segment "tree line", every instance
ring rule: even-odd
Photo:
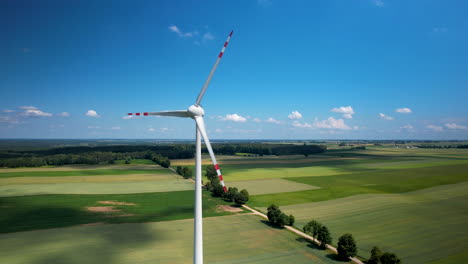
[[[94,151],[96,152],[85,152],[77,154],[59,154],[36,156],[29,156],[14,158],[0,160],[0,167],[9,167],[13,168],[18,167],[37,167],[51,165],[57,166],[64,165],[83,164],[94,165],[102,163],[107,163],[111,164],[115,163],[115,160],[125,160],[125,163],[130,163],[132,159],[147,159],[167,168],[170,166],[170,162],[169,158],[158,153],[150,151],[130,152],[125,152],[119,153]]]
[[[246,203],[249,199],[249,194],[247,190],[243,189],[239,191],[237,187],[229,187],[227,193],[225,193],[223,188],[221,184],[214,166],[211,165],[206,167],[206,171],[205,175],[208,179],[208,182],[204,184],[205,189],[209,191],[213,197],[220,197],[226,201],[233,202],[237,205],[241,205]]]

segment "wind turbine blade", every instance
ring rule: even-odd
[[[227,189],[224,182],[220,169],[217,163],[216,158],[212,149],[212,147],[206,132],[205,126],[203,118],[204,117],[196,116],[195,119],[196,122],[199,130],[203,138],[211,158],[221,184],[225,193],[227,193]]]
[[[189,117],[188,112],[185,110],[179,110],[175,111],[170,111],[152,112],[133,113],[128,113],[128,115],[133,116],[131,115],[140,116],[163,116],[182,117]]]
[[[214,65],[211,70],[209,75],[202,88],[196,100],[196,101],[195,105],[199,105],[213,76],[223,55],[226,48],[227,47],[233,33],[233,31],[231,31],[226,41],[225,42],[223,47],[220,53],[219,54],[217,59]]]

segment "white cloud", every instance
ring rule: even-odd
[[[331,109],[332,112],[340,113],[343,114],[343,117],[348,119],[352,119],[352,115],[355,114],[355,113],[352,107],[350,106],[346,106],[348,107],[340,107]]]
[[[171,129],[167,128],[161,128],[157,129],[153,128],[148,128],[147,131],[152,132],[163,132],[163,133],[168,131]]]
[[[208,32],[204,34],[203,37],[204,40],[213,40],[214,38],[214,36],[209,32]]]
[[[434,125],[427,125],[426,128],[428,128],[436,132],[440,132],[443,131],[443,127]]]
[[[14,110],[6,109],[1,111],[5,113],[9,113],[16,112]]]
[[[253,118],[252,121],[258,123],[262,121],[258,118]]]
[[[70,115],[71,114],[67,112],[63,112],[56,115],[64,117],[69,117]]]
[[[111,127],[111,130],[119,130],[122,128],[118,126],[114,126],[116,127]]]
[[[412,113],[412,110],[409,108],[399,108],[395,109],[395,112],[399,113],[406,114]]]
[[[293,121],[292,125],[293,127],[302,128],[312,128],[312,125],[306,122],[302,123],[301,123],[298,121]]]
[[[466,130],[467,128],[466,126],[455,124],[457,123],[446,123],[445,126],[450,129],[455,129]]]
[[[390,116],[388,116],[382,113],[379,113],[380,118],[386,120],[393,120],[394,118]]]
[[[218,129],[215,130],[216,133],[221,133],[222,131],[222,130],[218,128]]]
[[[89,126],[86,128],[91,129],[98,129],[101,127],[97,126]]]
[[[182,32],[176,25],[172,25],[168,27],[169,30],[176,33],[179,37],[193,37],[191,36],[195,35],[199,33],[197,31],[191,32]]]
[[[301,113],[297,111],[292,111],[294,112],[290,112],[292,113],[288,115],[288,118],[291,119],[300,119],[302,118],[302,114]]]
[[[330,117],[326,120],[319,121],[319,120],[314,121],[313,126],[317,128],[334,129],[347,130],[351,130],[352,128],[345,124],[344,120],[342,119],[336,119],[332,117]]]
[[[241,122],[246,122],[247,120],[246,118],[241,116],[237,114],[227,114],[226,117],[225,117],[222,119],[226,121]]]
[[[95,110],[88,110],[85,115],[91,117],[100,117]]]
[[[21,106],[17,108],[20,108],[18,109],[29,110],[36,110],[39,108],[32,106]]]
[[[382,7],[385,6],[385,3],[381,0],[372,0],[373,4],[378,7]]]
[[[30,109],[25,111],[20,115],[31,117],[45,117],[52,116],[52,114],[51,113],[47,113],[37,109],[33,110],[34,109]]]
[[[127,116],[123,116],[122,119],[126,120],[131,119],[135,116],[131,115],[125,115]]]
[[[271,117],[267,119],[266,122],[271,123],[277,124],[281,124],[281,121],[279,121]]]

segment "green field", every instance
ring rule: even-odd
[[[248,190],[249,194],[252,195],[269,194],[273,193],[292,192],[297,191],[318,189],[319,187],[314,186],[290,181],[282,179],[266,179],[262,180],[237,181],[226,181],[226,185],[230,187],[236,187],[240,190],[244,189]]]
[[[440,186],[422,190],[400,194],[383,194],[357,195],[345,198],[313,203],[284,206],[280,208],[287,214],[293,214],[296,218],[296,225],[300,228],[312,219],[316,219],[328,226],[336,242],[336,238],[347,232],[351,232],[357,241],[361,254],[369,257],[371,248],[378,244],[382,249],[397,253],[407,263],[427,263],[441,257],[462,253],[466,250],[466,239],[468,235],[468,218],[466,211],[468,200],[468,182],[456,184]],[[427,244],[437,244],[436,250]],[[267,208],[262,208],[265,212]]]
[[[104,175],[117,175],[140,174],[149,174],[168,173],[166,169],[159,168],[155,169],[109,169],[87,170],[63,171],[39,171],[17,172],[0,172],[0,178],[19,177],[54,177],[77,176],[81,176]]]
[[[221,167],[227,186],[248,190],[251,195],[249,205],[264,211],[272,203],[278,204],[283,211],[296,217],[296,226],[300,228],[311,219],[319,220],[330,228],[336,245],[337,237],[346,232],[352,233],[357,240],[360,256],[367,258],[371,247],[375,245],[397,254],[406,263],[464,263],[468,254],[466,248],[468,221],[466,210],[468,202],[468,149],[407,149],[388,147],[370,147],[364,151],[337,148],[318,155],[302,156],[269,156],[263,157],[219,156]],[[143,161],[128,165],[124,164],[41,168],[0,169],[0,227],[0,258],[16,263],[86,263],[95,261],[102,263],[191,263],[192,220],[179,220],[193,218],[193,183],[164,168]],[[332,263],[335,255],[317,249],[288,232],[265,225],[259,217],[252,215],[205,217],[205,259],[210,263]],[[221,210],[216,206],[229,204],[204,192],[204,216],[215,216],[233,214]],[[99,213],[86,211],[86,207],[104,206],[98,201],[115,201],[133,203],[137,205],[113,205],[118,212]],[[80,236],[84,250],[96,246],[92,251],[93,259],[75,253],[74,249],[80,250],[80,245],[75,241],[59,243],[68,236],[60,234],[76,234],[80,232],[87,235]],[[32,250],[27,255],[9,250],[12,244]],[[75,226],[93,223],[142,223],[146,224]],[[177,160],[172,163],[193,167],[193,160]],[[111,238],[122,242],[115,245],[103,245]],[[52,249],[48,252],[40,252],[42,243]],[[68,227],[63,229],[49,229],[55,227]],[[102,254],[97,250],[102,245]]]
[[[171,220],[193,218],[193,202],[194,190],[190,191],[180,191],[153,193],[125,194],[87,195],[44,195],[9,197],[0,198],[0,205],[2,209],[0,216],[0,233],[12,232],[78,225],[98,222],[111,223],[163,221]],[[208,216],[222,215],[231,213],[218,210],[217,206],[231,204],[219,199],[212,198],[207,192],[203,192],[203,215]],[[116,209],[122,211],[104,213],[87,211],[86,207],[102,207],[111,205],[100,203],[98,201],[115,201],[136,204],[134,205],[112,205]]]
[[[82,226],[6,234],[0,234],[0,258],[2,262],[11,264],[46,263],[63,263],[67,264],[84,263],[111,263],[115,264],[126,263],[192,263],[193,239],[193,220],[180,220],[176,221],[136,224]],[[347,263],[339,261],[334,261],[333,255],[326,251],[320,250],[287,231],[273,228],[263,223],[256,215],[236,215],[234,216],[212,217],[204,218],[204,251],[205,263],[260,263],[268,264],[297,263]]]
[[[398,170],[382,170],[368,171],[334,176],[285,178],[288,180],[320,187],[320,189],[304,191],[253,196],[250,205],[263,207],[275,203],[282,205],[286,205],[328,200],[346,197],[359,194],[374,193],[396,193],[407,192],[446,184],[450,184],[468,181],[468,163],[462,164]]]

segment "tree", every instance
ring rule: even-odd
[[[183,176],[182,166],[177,166],[176,171],[179,175]]]
[[[314,220],[310,220],[303,228],[304,232],[308,234],[314,236],[312,237],[317,238],[318,231],[322,225],[318,221]]]
[[[295,221],[295,218],[291,213],[289,216],[289,221],[288,225],[290,226],[294,226],[293,225]]]
[[[278,219],[276,224],[277,226],[282,228],[289,223],[289,217],[284,213],[280,211],[281,213]]]
[[[131,162],[131,158],[130,157],[126,157],[125,160],[125,164],[130,164]]]
[[[211,181],[212,180],[215,178],[217,178],[217,173],[214,167],[215,166],[207,166],[205,170],[206,170],[205,176]]]
[[[187,179],[192,177],[192,170],[188,167],[183,167],[182,172],[183,177]]]
[[[234,201],[236,196],[239,194],[238,189],[235,187],[229,187],[228,191],[226,195],[226,200],[230,201]]]
[[[370,264],[381,264],[380,259],[382,255],[382,252],[378,247],[374,246],[371,251],[371,255],[367,263]]]
[[[279,207],[274,204],[271,204],[267,209],[267,216],[269,220],[269,222],[273,225],[277,226],[277,224],[279,220],[281,213],[281,209],[280,211]]]
[[[332,238],[328,229],[326,226],[322,225],[318,230],[317,238],[320,242],[320,247],[324,249],[325,247],[326,249],[326,245],[331,243],[332,242]]]
[[[340,237],[338,241],[338,245],[337,249],[339,257],[344,260],[348,260],[350,257],[354,257],[357,253],[357,247],[354,239],[352,235],[348,233],[346,233]]]
[[[386,252],[381,255],[380,260],[381,264],[400,264],[401,262],[401,261],[395,254]]]
[[[234,202],[238,205],[241,205],[246,203],[249,199],[249,195],[246,189],[242,189],[234,198]]]

